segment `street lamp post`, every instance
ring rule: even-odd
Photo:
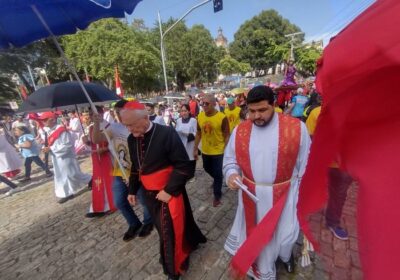
[[[204,1],[196,5],[191,8],[182,16],[174,23],[164,32],[163,32],[161,23],[161,19],[160,12],[158,12],[158,16],[160,33],[160,37],[161,41],[160,46],[161,55],[163,70],[165,86],[166,94],[168,94],[168,85],[166,69],[165,58],[165,54],[164,41],[163,43],[166,34],[171,30],[190,13],[197,8],[209,2],[214,1],[212,0],[204,0]]]

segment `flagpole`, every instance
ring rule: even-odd
[[[92,110],[95,114],[99,114],[98,113],[97,109],[90,97],[79,76],[75,68],[72,63],[70,63],[55,36],[39,11],[35,5],[31,5],[31,8],[47,31],[64,61],[75,78],[80,86],[88,101]],[[126,173],[124,168],[112,145],[109,145],[109,149],[111,153],[117,162],[121,170],[123,176],[126,181],[130,180]],[[112,143],[107,133],[103,133],[106,138],[108,143]]]

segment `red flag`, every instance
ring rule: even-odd
[[[309,237],[306,221],[306,216],[324,206],[327,196],[326,174],[328,166],[334,157],[338,157],[341,165],[359,184],[357,220],[358,226],[359,252],[365,279],[397,279],[397,255],[400,250],[398,235],[400,231],[400,193],[398,189],[400,178],[399,166],[400,150],[400,113],[400,96],[396,90],[400,73],[400,37],[398,36],[400,28],[400,2],[396,0],[379,0],[372,5],[332,40],[324,52],[317,75],[317,86],[323,96],[324,104],[313,139],[308,165],[300,189],[298,208],[298,216],[303,229]]]
[[[28,96],[27,93],[26,87],[24,85],[20,85],[19,87],[20,89],[20,93],[24,101],[25,100],[26,100]]]
[[[115,75],[116,91],[117,95],[120,95],[118,96],[122,97],[124,96],[124,92],[122,88],[119,76],[118,70],[118,66],[115,66]]]

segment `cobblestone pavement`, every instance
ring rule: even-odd
[[[122,235],[127,229],[127,225],[122,216],[117,212],[101,218],[89,219],[84,217],[90,203],[90,192],[84,192],[62,205],[56,203],[52,178],[48,181],[39,173],[33,176],[39,176],[29,184],[22,187],[23,191],[16,192],[9,196],[4,194],[4,188],[0,190],[0,279],[97,279],[101,280],[112,279],[165,279],[158,261],[158,237],[155,231],[148,237],[143,239],[137,238],[129,242],[122,241]],[[201,229],[209,241],[191,255],[190,269],[182,279],[206,279],[210,280],[221,279],[230,279],[228,269],[230,257],[222,248],[232,223],[236,207],[236,193],[224,188],[223,205],[217,208],[211,207],[212,195],[210,177],[199,168],[196,173],[196,181],[187,185],[188,192],[195,217]],[[313,228],[322,240],[323,254],[319,257],[315,257],[315,263],[305,269],[297,266],[295,275],[286,274],[282,267],[278,266],[279,280],[295,279],[361,279],[360,266],[357,257],[356,235],[352,233],[349,241],[345,242],[332,239],[331,233],[323,227],[321,212],[312,218]],[[344,219],[346,226],[352,230],[355,229],[355,189],[353,186],[344,211]],[[90,159],[84,159],[80,167],[87,172],[91,172]],[[140,206],[134,209],[142,215]],[[295,254],[299,256],[299,247]],[[323,265],[323,261],[330,265]]]

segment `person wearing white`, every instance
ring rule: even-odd
[[[194,158],[193,153],[195,141],[194,142],[197,130],[197,120],[190,115],[190,108],[188,104],[183,104],[180,109],[181,118],[177,120],[175,129],[178,133],[180,138],[184,145],[190,160],[192,164],[193,170],[193,175],[195,170],[196,165],[196,161]]]
[[[56,125],[56,115],[51,112],[46,112],[41,115],[41,119],[44,120],[45,126],[49,128],[48,137],[49,146],[43,148],[43,151],[50,153],[52,159],[53,165],[55,188],[55,195],[59,198],[59,203],[63,203],[74,194],[78,192],[81,188],[90,183],[91,179],[91,175],[87,174],[81,172],[74,150],[74,142],[71,133],[64,128],[63,125]]]
[[[30,128],[28,120],[24,119],[22,115],[17,115],[17,119],[12,123],[12,129],[16,129],[14,128],[21,126],[25,126],[29,128]]]
[[[109,123],[114,123],[115,121],[115,120],[112,113],[111,114],[111,110],[109,109],[104,108],[105,111],[103,115],[104,120],[108,122]]]
[[[166,125],[166,124],[163,117],[156,114],[155,112],[155,108],[154,104],[150,103],[148,103],[145,105],[147,112],[148,110],[149,115],[149,119],[154,123],[156,123],[162,125]]]
[[[23,163],[22,159],[20,155],[16,150],[7,140],[5,135],[4,134],[0,134],[0,174],[16,170],[21,168],[23,164]]]
[[[84,133],[81,123],[79,119],[79,116],[76,116],[76,112],[74,111],[73,111],[68,114],[70,118],[69,124],[69,128],[72,138],[73,136],[74,145],[75,149],[79,147],[81,144],[81,138]]]
[[[272,91],[265,92],[265,86],[262,90],[258,89],[252,94],[253,88],[249,93],[248,98],[249,118],[252,122],[248,149],[251,170],[255,184],[255,194],[259,201],[256,205],[256,227],[267,213],[274,207],[274,195],[272,186],[277,176],[279,147],[279,136],[280,116],[274,112]],[[276,279],[275,261],[280,257],[289,273],[293,271],[292,249],[298,237],[299,231],[299,225],[297,217],[297,205],[300,180],[304,173],[307,161],[311,141],[304,123],[300,122],[300,136],[298,152],[292,174],[291,181],[286,200],[272,238],[262,250],[256,261],[257,273],[253,272],[254,266],[247,271],[248,275],[257,279],[267,280]],[[242,196],[246,195],[239,188],[238,199],[238,206],[233,225],[224,247],[230,254],[235,255],[247,237],[246,230],[245,207]],[[239,186],[234,180],[242,181],[243,172],[240,168],[237,157],[236,142],[238,127],[235,127],[224,153],[223,170],[226,182],[231,189],[237,190]]]

